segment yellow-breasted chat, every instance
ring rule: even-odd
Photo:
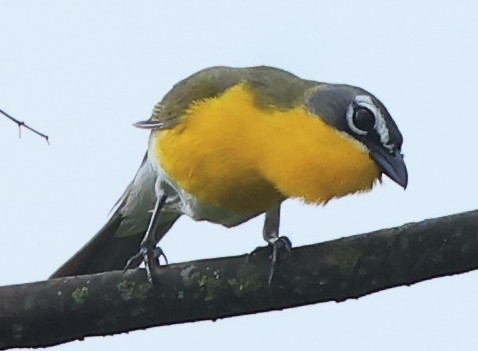
[[[371,190],[383,173],[405,189],[408,181],[407,170],[401,153],[402,135],[386,108],[375,96],[360,88],[348,85],[324,83],[302,79],[286,71],[271,67],[260,66],[247,68],[213,67],[202,70],[176,84],[155,107],[149,120],[136,123],[137,127],[151,129],[148,150],[136,175],[120,199],[112,216],[102,229],[77,253],[57,270],[51,277],[76,275],[123,269],[127,263],[129,267],[139,266],[143,257],[149,273],[150,266],[161,252],[156,245],[181,215],[230,227],[238,225],[261,214],[265,214],[263,237],[273,248],[273,268],[278,247],[286,242],[279,237],[280,203],[289,198],[297,198],[312,204],[326,204],[329,200],[354,193]]]

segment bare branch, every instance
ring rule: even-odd
[[[258,250],[256,254],[175,264],[162,267],[156,277],[159,283],[153,288],[147,281],[143,270],[132,270],[123,275],[117,272],[66,278],[0,288],[0,348],[49,346],[90,336],[115,334],[145,328],[195,321],[208,320],[281,309],[329,301],[342,301],[402,285],[408,285],[432,278],[466,272],[478,268],[478,210],[345,238],[310,246],[295,248],[289,257],[280,262],[279,271],[270,286],[266,286],[270,263],[267,250]]]
[[[21,129],[22,127],[33,132],[34,133],[45,139],[48,144],[49,144],[49,137],[26,124],[25,122],[21,121],[18,120],[10,115],[4,111],[0,109],[0,113],[7,117],[7,118],[11,120],[17,124],[19,129],[19,137],[21,137]]]

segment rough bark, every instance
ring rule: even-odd
[[[329,301],[343,301],[401,285],[408,285],[432,278],[466,272],[478,268],[478,210],[350,237],[314,245],[295,248],[289,256],[281,261],[272,284],[268,287],[269,259],[267,250],[260,250],[251,255],[204,260],[163,266],[156,277],[158,282],[154,287],[147,282],[143,270],[133,270],[126,273],[112,272],[94,275],[65,278],[20,285],[0,287],[0,348],[49,346],[94,335],[106,335],[158,326],[243,315]]]

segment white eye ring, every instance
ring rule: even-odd
[[[380,113],[370,97],[365,95],[359,95],[355,98],[354,102],[349,105],[346,114],[346,118],[349,128],[355,133],[359,135],[365,135],[369,132],[361,129],[356,126],[353,119],[356,111],[356,107],[361,107],[366,109],[370,111],[375,117],[374,129],[378,128],[377,127],[377,117]]]
[[[350,104],[348,108],[346,113],[346,117],[347,123],[349,127],[355,134],[361,135],[365,135],[369,132],[365,131],[364,131],[356,127],[353,121],[354,109],[352,105],[354,104]]]
[[[362,106],[357,106],[351,110],[353,110],[352,116],[348,122],[351,130],[355,133],[361,135],[365,135],[369,132],[376,129],[377,123],[377,119],[374,113],[369,109]],[[359,126],[365,123],[365,125]]]
[[[375,117],[375,122],[374,129],[379,136],[381,142],[384,147],[391,150],[393,147],[393,145],[389,144],[390,140],[389,131],[384,118],[380,110],[374,103],[371,97],[367,95],[357,95],[352,103],[348,107],[346,114],[346,119],[349,127],[352,131],[358,135],[367,135],[368,132],[360,129],[355,126],[353,119],[355,111],[354,107],[362,107],[370,110]]]

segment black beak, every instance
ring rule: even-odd
[[[399,185],[406,189],[408,182],[408,174],[407,170],[402,154],[398,151],[391,153],[387,150],[383,148],[373,148],[371,151],[371,155],[373,159],[377,164],[383,173],[387,175],[388,177]]]

